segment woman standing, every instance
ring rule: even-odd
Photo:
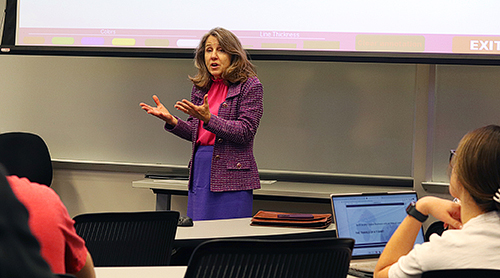
[[[248,59],[246,53],[237,37],[231,32],[222,28],[214,28],[204,35],[195,53],[195,65],[198,70],[197,76],[189,77],[193,83],[190,101],[184,99],[175,104],[175,108],[189,115],[186,121],[170,114],[157,97],[153,96],[156,107],[141,103],[142,110],[165,121],[165,130],[192,142],[192,154],[189,166],[189,186],[187,215],[195,220],[202,220],[247,217],[252,216],[253,189],[260,189],[260,182],[256,163],[253,153],[253,142],[263,111],[263,87],[256,75],[254,67]]]

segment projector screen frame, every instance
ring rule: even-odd
[[[492,65],[500,65],[500,54],[456,54],[405,52],[363,51],[345,51],[341,50],[329,51],[305,50],[268,50],[246,49],[252,60],[300,61],[337,62],[402,63],[427,64]],[[155,48],[133,47],[59,46],[32,46],[16,45],[17,4],[18,0],[6,0],[6,4],[0,49],[0,54],[27,55],[70,56],[120,57],[157,58],[176,58],[185,59],[194,57],[194,49],[188,48]]]

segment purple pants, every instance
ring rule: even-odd
[[[213,152],[213,146],[198,146],[195,153],[191,171],[192,175],[191,185],[188,194],[188,200],[187,215],[194,220],[205,220],[252,217],[253,195],[253,190],[236,191],[214,192],[210,192],[210,175],[211,163]]]

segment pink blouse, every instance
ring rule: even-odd
[[[225,101],[227,95],[228,89],[227,85],[225,85],[223,79],[218,79],[214,80],[208,92],[208,100],[210,113],[217,116],[220,105]],[[198,138],[196,142],[199,145],[209,146],[215,144],[215,134],[204,129],[202,123],[200,123],[198,131]]]

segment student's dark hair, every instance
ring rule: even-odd
[[[500,210],[500,203],[493,200],[493,197],[500,187],[500,126],[494,125],[489,125],[469,132],[462,138],[456,151],[453,163],[453,169],[459,181],[469,193],[478,206],[484,211]]]
[[[247,54],[238,38],[231,32],[223,28],[218,27],[211,30],[203,36],[195,52],[195,57],[194,62],[198,71],[197,75],[193,77],[189,77],[195,86],[202,89],[209,89],[212,82],[212,77],[205,64],[205,45],[207,40],[210,36],[214,36],[218,41],[223,50],[231,56],[231,62],[228,68],[221,74],[221,78],[225,81],[227,85],[247,81],[248,77],[256,76],[255,66],[248,59]]]

